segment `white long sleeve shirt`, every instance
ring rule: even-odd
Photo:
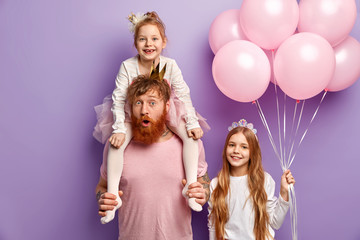
[[[229,214],[229,219],[225,226],[225,239],[230,240],[244,239],[245,240],[255,240],[255,238],[253,230],[255,217],[254,217],[252,200],[248,199],[249,193],[247,175],[243,176],[237,177],[230,176],[230,194],[227,195],[226,200],[228,204]],[[275,233],[273,229],[279,229],[284,221],[287,212],[289,208],[289,203],[282,199],[281,194],[278,199],[274,194],[275,190],[275,182],[269,173],[265,173],[265,180],[264,187],[268,197],[267,206],[267,211],[269,215],[270,222],[269,231],[274,238]],[[208,223],[210,240],[216,240],[215,228],[210,219]],[[217,177],[211,180],[210,189],[210,195],[216,187],[218,182]],[[212,208],[211,202],[209,199],[209,205],[208,210],[210,215]]]
[[[125,119],[125,105],[127,90],[128,87],[132,82],[134,78],[141,74],[138,65],[138,56],[135,56],[126,60],[121,64],[120,69],[115,81],[116,85],[112,95],[113,104],[111,110],[114,116],[113,133],[126,133],[126,128],[124,123]],[[181,71],[176,63],[173,59],[161,56],[160,57],[160,71],[166,63],[166,71],[164,77],[168,81],[176,96],[184,103],[186,112],[185,120],[187,130],[188,130],[200,127],[190,96],[190,90],[183,78]]]

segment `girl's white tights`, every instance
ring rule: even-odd
[[[125,125],[127,129],[127,132],[125,136],[125,141],[118,150],[110,145],[108,150],[107,165],[107,191],[115,195],[117,200],[118,204],[113,210],[106,211],[106,216],[101,218],[101,223],[106,224],[114,219],[116,210],[121,207],[122,201],[119,195],[119,187],[120,179],[122,174],[124,159],[124,151],[130,141],[132,137],[131,124],[126,122]]]
[[[182,191],[183,196],[188,199],[188,204],[191,209],[198,212],[202,210],[202,206],[194,200],[196,198],[189,198],[186,194],[189,185],[193,183],[197,182],[197,178],[198,160],[199,156],[198,141],[193,139],[188,136],[184,120],[183,122],[182,120],[179,125],[180,126],[175,127],[169,126],[169,127],[176,135],[180,137],[183,143],[183,161],[187,183],[186,184]]]

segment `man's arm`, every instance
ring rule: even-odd
[[[102,194],[106,192],[107,190],[107,181],[101,177],[100,177],[99,181],[95,189],[96,194],[96,198],[98,202],[99,201]]]
[[[203,176],[198,178],[197,181],[202,184],[203,188],[205,191],[205,197],[206,203],[209,199],[210,195],[210,187],[209,189],[210,184],[210,180],[207,171]]]

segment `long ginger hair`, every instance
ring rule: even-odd
[[[230,188],[230,170],[231,166],[227,159],[226,152],[231,136],[237,133],[243,133],[249,145],[250,157],[248,164],[248,176],[247,174],[249,193],[248,200],[251,200],[253,204],[253,210],[255,218],[254,225],[254,229],[253,229],[256,240],[265,240],[267,237],[272,238],[268,230],[269,216],[266,209],[267,197],[264,186],[265,178],[265,174],[262,165],[261,150],[257,139],[254,133],[249,128],[243,127],[236,127],[228,133],[222,155],[223,165],[222,163],[222,168],[218,174],[218,182],[216,187],[213,191],[211,196],[212,210],[209,217],[214,225],[217,239],[224,239],[225,231],[225,225],[229,219],[229,212],[228,203],[226,197],[228,195]]]

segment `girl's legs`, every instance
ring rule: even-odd
[[[189,185],[197,181],[198,158],[199,157],[198,142],[188,137],[186,129],[185,122],[181,121],[178,127],[170,126],[169,127],[176,135],[180,137],[183,143],[183,161],[185,172],[187,182],[182,192],[183,196],[187,198],[186,194]],[[196,198],[189,198],[188,201],[189,207],[195,211],[202,211],[202,206],[194,200]]]
[[[127,132],[125,136],[125,140],[119,149],[109,146],[107,161],[107,191],[117,196],[116,200],[119,204],[112,210],[106,211],[106,216],[101,218],[101,222],[104,224],[110,222],[115,216],[115,211],[122,206],[122,202],[118,194],[119,190],[119,186],[120,180],[122,174],[124,158],[124,151],[127,146],[132,138],[131,125],[130,123],[125,123],[126,129],[127,127]]]

